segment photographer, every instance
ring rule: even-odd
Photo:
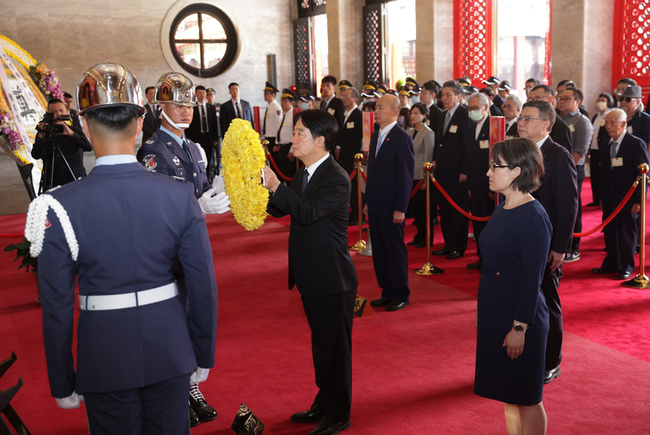
[[[40,192],[45,192],[52,187],[68,183],[86,175],[83,163],[83,151],[93,151],[76,119],[71,122],[65,103],[57,99],[53,99],[48,102],[48,111],[37,127],[38,132],[31,154],[36,159],[43,159],[44,166]]]

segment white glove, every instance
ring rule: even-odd
[[[74,392],[70,396],[63,398],[55,398],[56,404],[62,409],[74,409],[79,407],[82,400],[83,402],[83,395],[80,395]]]
[[[215,193],[220,193],[225,192],[225,183],[222,175],[217,175],[213,180],[211,184],[212,184],[213,188],[216,188]]]
[[[193,372],[192,373],[190,379],[190,385],[197,384],[201,382],[203,382],[207,380],[210,369],[203,368],[199,367],[197,367],[197,369]]]
[[[230,205],[229,197],[227,196],[225,192],[219,193],[214,196],[217,188],[213,186],[213,188],[205,192],[199,199],[199,203],[202,210],[204,214],[221,214],[226,212],[230,209],[229,205]]]

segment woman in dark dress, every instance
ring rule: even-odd
[[[504,195],[505,199],[495,210],[481,235],[480,246],[484,261],[479,287],[477,317],[477,353],[474,391],[478,395],[504,402],[506,423],[509,434],[545,434],[547,425],[546,415],[542,403],[542,394],[545,364],[545,353],[548,330],[548,309],[540,287],[550,245],[552,227],[544,208],[529,194],[540,186],[539,179],[544,170],[542,155],[537,145],[528,139],[518,138],[497,143],[492,150],[492,160],[488,173],[490,190]]]

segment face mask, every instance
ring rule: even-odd
[[[420,102],[419,96],[413,96],[411,99],[412,104],[416,104],[416,103]]]
[[[301,102],[300,104],[300,108],[302,112],[303,111],[309,110],[309,103],[305,102]]]
[[[174,123],[163,110],[162,113],[163,117],[170,123],[170,125],[176,129],[181,130],[187,129],[190,125],[187,123]]]
[[[472,110],[474,111],[469,111],[469,116],[473,121],[478,122],[483,118],[483,112],[482,114],[481,110]]]
[[[596,106],[599,111],[603,111],[607,109],[608,108],[607,103],[608,102],[601,101],[597,101],[596,104]]]

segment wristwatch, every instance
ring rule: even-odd
[[[514,325],[513,323],[512,329],[513,329],[518,332],[526,332],[526,328],[523,324],[519,323],[515,323]]]

